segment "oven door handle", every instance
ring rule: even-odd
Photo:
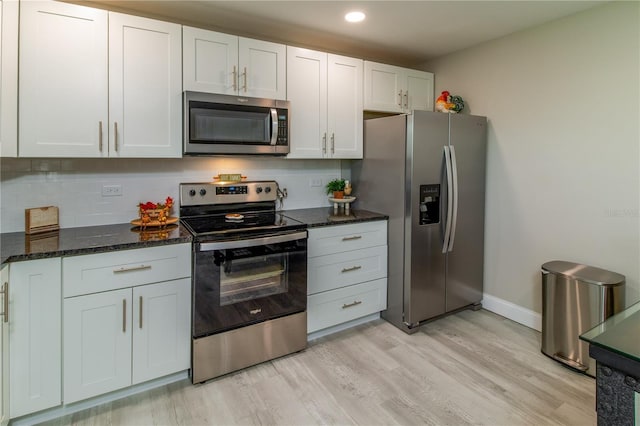
[[[279,243],[298,240],[307,238],[307,231],[294,233],[247,239],[232,241],[201,243],[199,251],[208,251],[228,249],[242,248]]]

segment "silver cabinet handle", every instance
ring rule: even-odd
[[[102,152],[103,146],[103,122],[101,121],[99,121],[99,151]]]
[[[344,273],[358,270],[362,268],[362,266],[352,266],[354,267],[344,268],[343,268],[341,272]]]
[[[359,235],[355,235],[353,236],[348,237],[344,237],[343,236],[342,241],[348,241],[360,239],[363,237]]]
[[[243,89],[246,94],[247,90],[247,69],[248,68],[244,67],[244,73],[243,71],[244,80],[244,84]]]
[[[3,312],[1,313],[3,316],[3,321],[4,323],[8,323],[9,317],[9,296],[8,291],[9,283],[5,282],[2,287],[0,294],[2,294],[3,300]]]
[[[233,77],[233,84],[232,82],[233,91],[236,92],[237,90],[237,79],[238,79],[236,66],[234,64],[232,73]]]
[[[114,149],[116,153],[118,150],[118,127],[117,122],[114,122]]]
[[[405,98],[404,107],[406,109],[408,109],[408,89],[404,94],[404,100]]]
[[[143,327],[143,298],[141,295],[139,298],[139,328],[142,329]]]
[[[342,309],[345,309],[356,306],[362,303],[362,301],[354,301],[354,302],[347,304],[343,304]]]
[[[326,151],[327,143],[327,133],[325,132],[322,139],[323,140],[322,147],[323,153],[325,153],[326,155],[327,149]]]
[[[261,313],[261,308],[257,308],[257,309],[250,310],[249,312],[251,315],[255,315],[259,313]]]
[[[150,265],[139,265],[141,266],[131,267],[127,268],[123,267],[122,268],[113,270],[113,273],[120,273],[127,272],[145,270],[150,269],[153,267]]]
[[[332,133],[331,138],[331,151],[333,155],[335,152],[335,135],[336,134]]]
[[[123,318],[122,329],[123,333],[126,333],[126,299],[123,299]]]
[[[399,100],[398,104],[401,108],[402,106],[402,95],[403,91],[401,89],[398,95],[399,96]]]

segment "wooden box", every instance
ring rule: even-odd
[[[49,206],[45,207],[41,207],[37,208],[25,209],[25,234],[35,234],[59,230],[59,212],[57,206]]]

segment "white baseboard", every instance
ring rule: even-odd
[[[513,303],[484,293],[482,304],[483,308],[521,324],[538,331],[541,331],[542,319],[541,314],[520,306]]]

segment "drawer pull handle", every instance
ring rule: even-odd
[[[358,270],[362,268],[362,266],[361,266],[357,265],[359,266],[354,266],[347,268],[343,268],[341,272],[344,273]]]
[[[261,312],[261,308],[257,308],[257,309],[250,310],[249,313],[253,315],[257,314]]]
[[[343,304],[342,309],[345,309],[356,306],[362,303],[362,301],[354,301],[354,302],[347,304]]]
[[[151,269],[152,265],[141,265],[139,266],[127,268],[123,267],[119,269],[113,270],[114,273],[118,273],[136,271]]]
[[[9,317],[9,298],[8,289],[9,283],[5,282],[2,287],[2,291],[0,291],[0,292],[3,296],[3,312],[1,313],[3,316],[3,321],[4,323],[8,323]]]
[[[357,240],[362,238],[363,237],[359,235],[355,235],[353,236],[347,237],[343,237],[342,240],[343,241]]]

